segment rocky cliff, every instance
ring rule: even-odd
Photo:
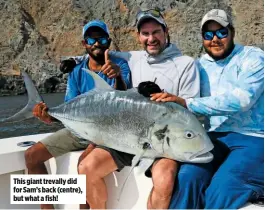
[[[140,49],[139,43],[137,42],[135,28],[135,15],[140,8],[142,9],[158,7],[162,10],[170,30],[171,42],[176,43],[182,51],[184,53],[197,58],[202,52],[201,37],[199,31],[200,20],[207,11],[214,8],[220,8],[226,10],[232,15],[236,31],[236,42],[243,44],[250,45],[263,46],[264,28],[263,30],[264,20],[264,4],[263,0],[250,1],[246,0],[71,0],[0,0],[0,18],[1,22],[0,27],[0,95],[19,94],[25,91],[19,74],[22,69],[30,73],[40,90],[48,92],[57,91],[63,91],[65,88],[66,77],[60,73],[58,68],[60,60],[72,55],[79,55],[84,52],[81,42],[81,32],[84,21],[88,21],[94,19],[103,19],[109,26],[113,40],[112,48],[123,50],[131,50]]]

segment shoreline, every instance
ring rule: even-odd
[[[22,96],[27,95],[27,92],[19,93],[2,93],[0,89],[0,97],[8,97],[12,96],[10,97],[17,96]],[[39,91],[40,94],[54,94],[61,93],[65,93],[66,90],[56,90],[58,91],[49,92]],[[14,91],[9,91],[12,92]]]

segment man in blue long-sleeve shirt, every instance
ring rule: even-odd
[[[69,75],[68,79],[67,88],[65,99],[66,102],[94,88],[95,84],[93,78],[85,71],[88,69],[96,73],[105,80],[108,84],[117,89],[121,90],[125,90],[132,85],[130,85],[130,71],[127,62],[124,60],[115,58],[115,59],[108,56],[108,50],[111,40],[109,36],[109,31],[106,24],[103,21],[95,20],[86,24],[83,29],[83,40],[82,42],[88,54],[84,60],[78,65],[74,69]],[[89,143],[88,141],[80,139],[73,135],[66,129],[62,129],[42,140],[25,151],[25,159],[29,174],[48,174],[44,164],[45,161],[53,157],[57,157],[71,151],[75,150],[86,149],[84,155],[94,148],[88,147]],[[48,124],[56,120],[47,114],[47,106],[43,103],[34,106],[33,114]],[[42,204],[40,209],[53,209],[53,204]],[[112,154],[116,156],[123,156],[123,153],[112,151]],[[86,208],[88,206],[81,206]]]
[[[248,201],[255,201],[264,197],[264,85],[264,52],[258,48],[239,45],[233,42],[235,31],[231,20],[224,10],[213,9],[204,16],[201,26],[203,41],[203,45],[207,54],[202,56],[198,61],[200,73],[201,87],[201,98],[192,98],[188,99],[176,98],[176,102],[187,108],[195,114],[205,116],[205,128],[208,130],[209,134],[215,145],[213,152],[215,158],[210,164],[198,164],[197,165],[187,164],[182,165],[182,174],[179,175],[175,185],[175,191],[172,197],[170,208],[195,209],[199,208],[222,209],[232,208],[237,209],[243,207]],[[159,101],[167,101],[159,94],[155,94],[152,99]]]

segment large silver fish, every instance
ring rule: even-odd
[[[92,76],[96,84],[94,89],[56,107],[49,109],[48,113],[52,116],[60,121],[74,134],[79,137],[110,148],[127,153],[134,154],[140,158],[147,158],[152,159],[163,157],[172,159],[183,162],[200,163],[206,163],[212,160],[213,156],[209,151],[213,149],[213,146],[203,127],[193,114],[181,106],[171,102],[167,103],[162,103],[154,102],[138,93],[136,89],[132,89],[127,91],[118,91],[113,89],[95,73],[89,71],[88,73]],[[22,118],[27,118],[32,117],[32,109],[35,104],[43,101],[36,89],[32,81],[26,73],[22,73],[24,78],[29,97],[29,101],[26,107],[20,112],[14,116],[7,119],[4,121],[16,121]]]

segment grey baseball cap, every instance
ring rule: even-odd
[[[136,26],[139,31],[139,27],[142,22],[147,19],[153,19],[159,23],[160,24],[167,28],[166,22],[165,21],[163,17],[159,11],[152,9],[144,11],[142,11],[138,12],[136,19],[137,23],[136,21]]]
[[[203,18],[201,22],[201,29],[202,29],[205,23],[212,20],[218,23],[224,27],[227,27],[229,24],[232,25],[232,20],[230,16],[223,10],[219,9],[214,9],[210,11],[209,11]]]

